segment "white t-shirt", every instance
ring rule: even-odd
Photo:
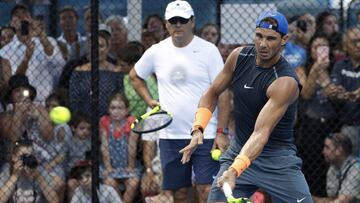
[[[161,139],[191,139],[190,132],[199,101],[201,96],[208,88],[217,75],[222,69],[224,65],[220,54],[216,46],[196,36],[193,39],[187,46],[179,48],[174,46],[170,37],[153,46],[147,50],[141,58],[135,65],[135,70],[139,77],[145,79],[153,73],[157,76],[158,83],[159,101],[162,109],[173,113],[173,122],[166,128],[158,132]],[[205,130],[204,139],[215,139],[217,120],[217,111],[215,111],[212,118]]]

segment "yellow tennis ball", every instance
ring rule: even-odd
[[[57,107],[52,108],[49,114],[51,121],[55,123],[56,124],[61,124],[69,122],[71,118],[71,113],[69,109],[65,107],[61,106],[57,106]]]
[[[221,150],[217,149],[215,149],[211,151],[211,156],[213,160],[218,161],[221,155]]]

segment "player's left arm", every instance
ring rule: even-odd
[[[243,147],[239,155],[244,155],[248,157],[252,161],[259,156],[268,140],[271,133],[274,128],[283,116],[287,110],[289,105],[293,103],[297,98],[299,94],[299,89],[298,84],[294,78],[288,77],[280,77],[273,82],[268,88],[266,93],[269,99],[268,100],[260,112],[257,118],[255,125],[254,130],[248,140]]]

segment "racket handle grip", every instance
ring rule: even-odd
[[[224,182],[222,188],[225,195],[225,197],[229,197],[232,196],[232,190],[229,183],[228,182]]]

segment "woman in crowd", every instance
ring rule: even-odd
[[[325,194],[325,189],[326,169],[326,164],[323,159],[321,154],[322,148],[321,144],[325,137],[327,135],[333,130],[336,123],[336,112],[330,100],[325,96],[324,89],[330,82],[329,74],[334,61],[329,40],[326,34],[317,34],[310,40],[308,53],[308,59],[305,67],[301,67],[296,69],[298,75],[303,86],[301,93],[300,106],[301,110],[298,112],[302,112],[299,116],[300,124],[298,138],[299,152],[304,162],[303,171],[308,181],[311,190],[314,194],[321,195]]]
[[[110,95],[115,91],[119,92],[123,92],[123,74],[120,67],[115,65],[111,63],[107,60],[107,56],[110,48],[110,42],[111,32],[100,31],[99,34],[99,117],[103,115],[107,112],[107,101]],[[69,86],[69,96],[70,106],[72,111],[91,112],[94,110],[91,107],[92,96],[91,81],[91,63],[90,62],[76,67],[74,71],[71,75]]]

